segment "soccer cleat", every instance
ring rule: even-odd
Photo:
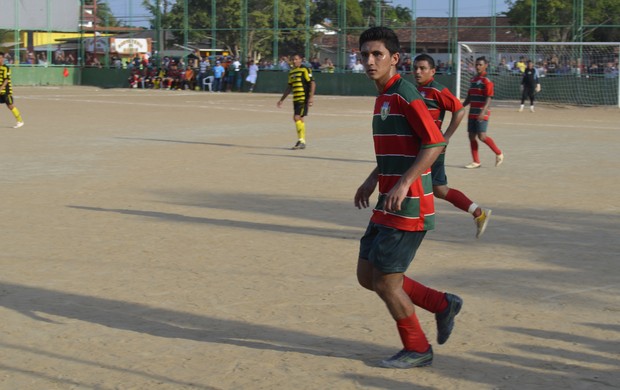
[[[443,312],[435,314],[437,329],[437,342],[440,344],[444,344],[449,338],[454,327],[454,319],[461,309],[463,304],[463,302],[461,298],[455,295],[449,293],[445,293],[445,297],[448,303],[448,307]]]
[[[468,169],[473,169],[478,168],[482,165],[481,164],[476,162],[473,162],[469,164],[464,167]]]
[[[432,364],[433,354],[432,346],[430,346],[426,352],[421,353],[413,351],[404,350],[404,349],[388,359],[380,361],[380,366],[387,368],[395,368],[404,369],[428,366]]]
[[[306,144],[304,142],[298,141],[292,148],[293,150],[304,149],[306,148]]]
[[[530,110],[531,112],[535,112],[533,104],[531,107],[530,105]]]
[[[496,161],[495,166],[497,167],[503,163],[504,157],[503,153],[498,154],[500,155],[496,155]]]
[[[15,128],[16,129],[21,127],[24,126],[24,122],[22,121],[18,122],[17,122],[15,126],[12,128]]]
[[[476,238],[480,238],[484,233],[488,224],[492,211],[493,210],[487,209],[482,209],[482,213],[478,217],[474,218],[475,223],[477,227],[477,229]]]
[[[524,107],[524,105],[521,105],[518,111],[521,112],[523,111]]]

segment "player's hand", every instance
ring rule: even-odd
[[[279,100],[277,103],[277,107],[280,108],[281,108],[283,102],[281,101],[283,100]]]
[[[383,209],[384,213],[389,212],[396,212],[401,210],[401,206],[408,192],[408,187],[403,185],[399,182],[389,191],[384,200],[384,205]]]
[[[540,92],[541,90],[541,85],[539,84],[537,84],[535,89],[536,93]]]
[[[368,178],[358,189],[355,195],[354,202],[355,206],[359,209],[369,207],[369,200],[376,187],[377,181],[378,180],[374,179]]]
[[[484,113],[483,113],[479,114],[479,115],[477,119],[478,122],[482,122],[484,121],[484,117],[485,117]]]
[[[313,105],[313,97],[310,97],[308,100],[308,105],[311,106]]]

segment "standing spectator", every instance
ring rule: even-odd
[[[222,66],[220,61],[216,61],[216,65],[213,69],[214,75],[213,87],[213,91],[220,92],[221,92],[222,85],[222,81],[224,74],[225,70],[226,69]]]
[[[495,167],[499,166],[504,161],[504,154],[496,145],[492,138],[486,135],[490,113],[490,104],[494,94],[494,86],[491,80],[487,76],[488,60],[484,57],[480,57],[476,59],[475,64],[477,75],[470,80],[470,87],[465,101],[463,107],[471,104],[470,108],[468,122],[468,132],[473,162],[464,167],[470,169],[481,167],[479,156],[477,138],[491,148],[496,155],[496,160]]]
[[[11,77],[11,71],[9,67],[5,65],[5,59],[4,52],[0,52],[0,104],[5,104],[14,116],[17,122],[14,128],[19,128],[23,126],[24,122],[21,115],[19,110],[14,105]]]
[[[259,69],[257,65],[255,64],[254,60],[250,60],[249,64],[248,69],[249,72],[247,77],[246,78],[246,82],[250,83],[249,93],[253,92],[254,87],[256,83]]]
[[[459,126],[465,115],[465,111],[459,99],[454,96],[448,88],[434,80],[435,70],[434,58],[427,54],[422,54],[415,58],[413,71],[418,90],[421,94],[437,127],[441,130],[446,111],[451,112],[451,120],[444,134],[446,145]],[[431,166],[433,193],[436,198],[443,199],[460,209],[473,215],[477,229],[476,238],[480,237],[486,229],[492,210],[482,208],[472,201],[461,191],[449,187],[445,170],[445,157],[446,147]]]
[[[363,32],[359,38],[361,57],[368,77],[373,80],[378,93],[373,110],[372,130],[377,164],[368,177],[358,189],[354,197],[354,205],[360,209],[369,207],[369,198],[378,186],[379,196],[366,230],[361,240],[357,265],[357,278],[361,286],[376,293],[386,305],[394,321],[403,346],[401,351],[380,363],[383,367],[402,369],[432,365],[433,350],[426,337],[415,312],[415,305],[435,313],[438,344],[444,344],[448,339],[454,326],[454,319],[461,309],[462,301],[458,296],[441,292],[427,287],[405,275],[427,231],[434,229],[434,197],[427,189],[431,187],[430,167],[445,145],[445,141],[415,86],[400,76],[396,68],[400,59],[398,38],[393,30],[385,27],[373,27]]]
[[[232,75],[231,87],[231,91],[233,89],[233,85],[236,87],[237,91],[241,92],[242,80],[243,82],[242,75],[242,67],[241,63],[238,58],[235,58],[231,65],[232,67],[231,75]]]
[[[61,45],[59,45],[58,44],[57,49],[54,53],[54,59],[53,63],[58,65],[62,64],[65,64],[65,56],[64,52],[61,47]]]
[[[541,90],[538,73],[536,69],[534,69],[532,61],[528,60],[526,66],[521,82],[520,88],[522,93],[521,102],[519,112],[522,112],[524,108],[524,102],[527,96],[529,97],[530,103],[530,111],[534,113],[534,98],[535,94]]]
[[[297,143],[293,147],[294,150],[306,148],[305,129],[304,117],[307,116],[309,107],[313,106],[313,100],[316,87],[316,84],[312,76],[312,71],[306,67],[302,65],[302,57],[296,53],[292,58],[294,67],[289,73],[287,86],[281,98],[277,103],[277,107],[281,108],[283,102],[290,93],[293,92],[293,98],[294,112],[293,119],[295,123],[298,139]]]
[[[207,76],[208,65],[209,65],[207,60],[206,57],[202,57],[198,65],[198,69],[199,71],[197,77],[197,81],[199,86],[204,90],[204,85],[203,81]]]
[[[355,65],[357,61],[357,55],[355,49],[353,49],[349,55],[348,68],[348,69],[353,70],[353,68]]]

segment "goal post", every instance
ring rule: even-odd
[[[466,97],[470,80],[475,74],[475,60],[483,56],[489,61],[488,73],[495,86],[495,100],[521,100],[520,86],[522,74],[517,65],[521,60],[524,64],[528,59],[532,61],[539,74],[541,90],[536,97],[536,101],[549,103],[579,105],[603,105],[620,107],[619,57],[620,53],[620,42],[600,43],[509,42],[459,42],[456,61],[457,66],[456,79],[456,96],[462,99]]]

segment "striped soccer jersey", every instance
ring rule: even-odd
[[[430,113],[439,129],[441,129],[446,110],[453,113],[462,109],[463,107],[461,102],[450,92],[448,88],[439,83],[433,79],[426,84],[416,87],[424,99]]]
[[[481,75],[478,75],[472,78],[470,82],[470,87],[468,93],[470,104],[469,119],[477,119],[485,104],[487,97],[493,97],[494,93],[494,86],[490,79],[486,78],[486,72]],[[488,109],[484,116],[484,120],[488,121],[490,114],[490,109]]]
[[[293,102],[305,102],[310,92],[310,84],[313,80],[312,74],[311,70],[306,67],[302,65],[302,66],[289,70],[288,83],[291,87],[293,95]]]
[[[12,92],[11,71],[9,67],[5,65],[1,65],[3,66],[0,66],[0,85],[2,85],[6,79],[8,82],[6,86],[5,87],[5,92],[8,96],[12,94]]]
[[[390,79],[382,93],[376,98],[372,126],[375,151],[379,174],[379,199],[373,211],[372,222],[406,231],[417,231],[432,230],[434,226],[434,201],[430,171],[430,167],[412,183],[400,211],[392,213],[384,213],[383,206],[386,195],[402,176],[413,164],[420,149],[445,146],[445,141],[441,132],[434,122],[421,96],[413,84],[403,79],[397,74]]]

